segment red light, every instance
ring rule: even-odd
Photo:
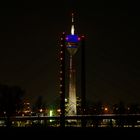
[[[80,39],[82,38],[78,37],[78,41],[82,40]]]

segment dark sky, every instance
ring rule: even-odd
[[[139,49],[140,45],[139,41],[140,25],[140,19],[138,3],[123,1],[116,1],[100,0],[96,1],[86,0],[65,0],[56,1],[55,0],[43,2],[39,1],[35,2],[23,1],[20,3],[15,2],[1,4],[0,11],[0,84],[17,85],[26,90],[26,96],[33,102],[39,95],[43,95],[45,101],[51,103],[52,103],[59,98],[59,93],[58,88],[59,84],[58,80],[58,53],[59,47],[58,43],[60,34],[64,31],[70,33],[71,18],[70,16],[73,8],[76,13],[76,29],[79,34],[84,34],[86,37],[86,80],[87,98],[95,102],[100,100],[106,103],[116,103],[120,101],[128,102],[140,102],[140,64]]]

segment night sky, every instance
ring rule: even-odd
[[[123,1],[117,1],[99,0],[95,1],[87,0],[63,0],[57,1],[51,0],[53,1],[40,2],[42,1],[34,2],[28,2],[30,1],[19,3],[2,3],[0,9],[0,84],[17,85],[26,90],[26,97],[32,102],[40,95],[42,95],[45,101],[49,103],[54,103],[59,97],[59,67],[58,55],[60,34],[64,31],[70,34],[71,18],[71,11],[75,11],[76,15],[75,24],[77,32],[85,35],[86,39],[86,93],[87,99],[94,102],[98,101],[102,101],[106,103],[118,103],[119,101],[123,101],[127,103],[134,102],[140,103],[140,64],[139,49],[140,45],[139,41],[140,25],[140,19],[138,3]]]

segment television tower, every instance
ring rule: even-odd
[[[68,103],[68,114],[69,116],[76,115],[77,115],[77,106],[76,91],[76,77],[75,73],[76,75],[75,71],[76,72],[74,64],[73,66],[74,61],[73,63],[73,57],[76,53],[78,49],[80,41],[80,37],[79,36],[75,34],[74,21],[74,13],[72,13],[72,21],[71,30],[71,34],[67,35],[66,36],[66,47],[69,53],[69,87],[68,91],[69,95],[67,96],[69,96],[68,100],[69,98]]]
[[[82,34],[82,36],[75,34],[74,18],[74,14],[72,12],[72,19],[71,32],[70,34],[66,34],[64,31],[62,35],[61,34],[60,47],[60,69],[60,105],[61,111],[60,115],[61,121],[61,126],[65,126],[65,115],[71,116],[76,115],[77,115],[77,107],[76,88],[76,68],[74,64],[74,57],[80,46],[81,56],[81,112],[80,114],[84,115],[85,113],[86,99],[86,95],[85,97],[86,92],[85,85],[86,85],[85,80],[85,38]],[[67,102],[65,102],[66,84],[66,76],[65,76],[68,71],[68,96],[67,112],[65,112],[65,103]],[[68,52],[68,57],[69,55],[68,62],[68,70],[66,68],[66,60],[65,53],[66,49]]]

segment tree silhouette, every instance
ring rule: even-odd
[[[139,104],[135,103],[134,103],[130,105],[129,109],[129,113],[132,114],[136,114],[140,113],[140,111]]]
[[[1,115],[5,116],[7,119],[7,126],[11,126],[10,117],[13,116],[17,115],[18,112],[22,109],[23,105],[23,96],[25,92],[18,86],[10,86],[12,87],[5,85],[0,85],[0,109]]]
[[[43,97],[42,96],[38,96],[38,97],[34,105],[33,106],[33,110],[35,113],[36,114],[37,112],[38,116],[40,114],[40,110],[44,110],[45,108],[45,104],[43,100]]]

